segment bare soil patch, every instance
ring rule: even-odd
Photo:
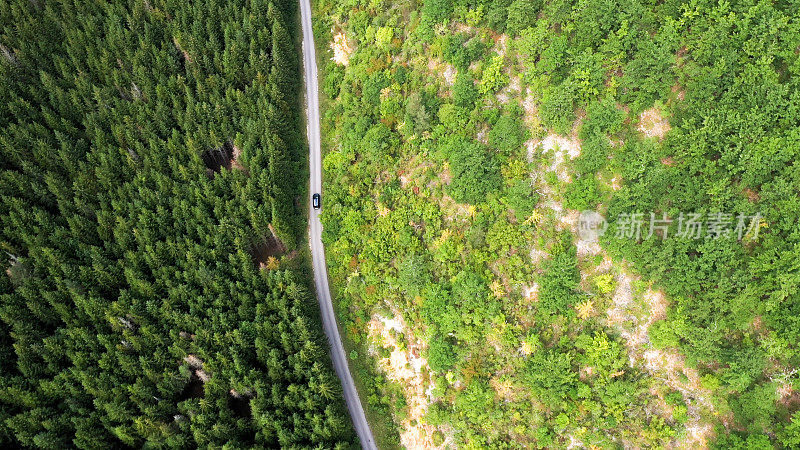
[[[671,87],[671,92],[674,93],[677,100],[681,101],[685,100],[686,91],[685,90],[680,84],[677,83]]]
[[[654,107],[642,112],[639,117],[639,124],[637,128],[638,130],[648,137],[655,137],[659,139],[663,139],[671,127],[667,119],[663,117],[658,109]]]
[[[743,191],[743,195],[745,195],[751,203],[757,203],[760,199],[760,195],[755,191],[749,188],[745,188]]]
[[[334,35],[333,40],[330,45],[334,55],[332,59],[335,63],[345,66],[349,65],[349,58],[355,49],[352,44],[348,39],[344,31],[341,31]]]
[[[535,132],[539,129],[541,125],[538,113],[538,108],[536,100],[530,88],[526,88],[525,97],[521,103],[524,113],[523,119],[525,123],[531,130]]]
[[[669,301],[662,292],[650,289],[643,294],[637,293],[633,286],[633,282],[639,279],[620,267],[617,279],[617,288],[613,296],[612,305],[607,311],[608,325],[616,329],[624,339],[632,366],[641,360],[645,370],[662,381],[668,387],[681,393],[686,403],[689,416],[689,420],[686,426],[687,433],[677,444],[677,448],[706,448],[713,431],[711,425],[703,422],[701,411],[713,411],[714,407],[711,403],[711,392],[701,386],[698,371],[687,366],[684,357],[675,349],[662,350],[651,348],[649,344],[649,328],[656,321],[665,319]]]
[[[517,75],[510,78],[509,84],[500,90],[496,95],[497,100],[502,104],[507,104],[513,98],[518,98],[521,94],[521,75]]]
[[[428,60],[427,67],[430,74],[443,80],[446,86],[451,87],[454,85],[458,71],[452,64],[438,60],[440,59],[432,58]]]
[[[579,156],[581,152],[580,142],[576,139],[552,134],[547,136],[541,142],[532,144],[533,148],[529,147],[529,160],[533,161],[533,151],[537,150],[546,155],[552,154],[551,164],[547,170],[556,173],[558,179],[564,182],[571,182],[571,178],[565,166],[567,158],[571,160]]]

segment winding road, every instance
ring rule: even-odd
[[[336,373],[342,384],[345,401],[363,449],[377,449],[349,369],[346,355],[339,332],[331,299],[329,288],[324,248],[321,239],[322,226],[319,217],[319,211],[309,206],[310,243],[317,296],[320,306],[324,331],[330,345],[330,353]],[[311,18],[310,0],[300,0],[303,41],[302,45],[306,95],[307,131],[310,155],[309,159],[310,171],[310,195],[321,192],[322,166],[321,162],[319,106],[316,56]]]

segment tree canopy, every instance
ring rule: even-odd
[[[305,156],[299,117],[298,51],[295,42],[296,2],[206,0],[192,3],[168,0],[137,2],[7,2],[0,6],[0,144],[0,240],[5,275],[0,278],[0,444],[2,448],[243,447],[353,447],[355,438],[321,334],[304,255],[290,256],[303,239],[303,218],[296,199],[303,191]]]

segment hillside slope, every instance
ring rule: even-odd
[[[623,447],[748,448],[794,447],[800,444],[799,299],[800,140],[800,17],[793,2],[452,0],[339,2],[318,1],[316,29],[329,48],[320,84],[327,99],[323,122],[326,209],[322,217],[331,277],[348,336],[358,354],[370,355],[358,372],[368,391],[368,415],[380,417],[386,440],[411,448]],[[586,233],[587,218],[603,216],[607,221],[599,240]]]

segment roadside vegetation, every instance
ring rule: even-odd
[[[0,448],[354,448],[358,445],[341,394],[341,384],[331,368],[311,286],[302,206],[307,176],[299,93],[296,1],[161,1],[60,2],[20,0],[0,3],[0,241],[3,275],[0,279]]]
[[[512,1],[335,2],[320,0],[315,5],[317,44],[321,51],[325,188],[324,239],[343,327],[359,358],[370,354],[374,370],[365,404],[381,422],[385,441],[405,447],[630,447],[793,448],[800,445],[800,336],[799,157],[800,147],[800,23],[795,4],[763,1],[724,2]],[[706,221],[699,240],[677,235],[679,213],[728,214],[732,231],[739,215],[760,217],[752,227],[714,239]],[[610,225],[598,243],[580,238],[578,213],[589,208],[607,217]],[[666,232],[647,237],[650,212],[675,219]],[[628,238],[621,216],[644,213],[643,233]],[[395,360],[407,360],[412,377],[398,367]]]

